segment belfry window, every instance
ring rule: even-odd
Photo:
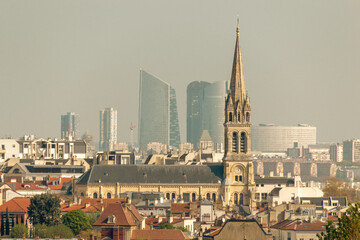
[[[237,206],[238,202],[238,195],[236,192],[234,195],[234,202]]]
[[[233,133],[232,142],[232,152],[238,152],[238,136],[236,132]]]
[[[214,193],[212,193],[212,198],[213,202],[216,202],[216,194]]]
[[[238,121],[240,122],[241,121],[240,117],[240,113],[238,113]]]
[[[232,112],[230,112],[229,115],[229,122],[233,122],[232,121],[233,115],[232,117]]]
[[[250,122],[250,113],[248,111],[246,114],[246,122]]]
[[[206,195],[206,199],[209,200],[210,200],[210,193],[207,193]]]
[[[247,149],[246,148],[246,135],[243,131],[241,134],[240,143],[240,150],[242,153],[246,153]]]

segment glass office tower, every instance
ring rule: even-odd
[[[197,149],[203,130],[203,121],[204,113],[203,115],[204,95],[204,90],[208,85],[209,87],[210,83],[202,81],[196,81],[190,83],[187,87],[187,141],[193,144],[195,149]]]
[[[139,105],[139,144],[140,150],[146,150],[147,144],[151,142],[158,142],[177,149],[180,142],[180,135],[177,109],[176,94],[174,89],[167,83],[143,70],[140,70],[140,82]]]
[[[71,137],[75,140],[80,138],[79,133],[80,135],[79,128],[79,115],[73,112],[69,112],[65,115],[61,115],[61,139],[65,139],[69,137]]]

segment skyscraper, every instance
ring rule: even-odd
[[[157,142],[165,144],[174,148],[177,148],[180,143],[180,135],[177,109],[176,94],[174,89],[167,83],[143,70],[140,70],[140,82],[139,105],[139,145],[141,150],[146,150],[146,147],[149,142]]]
[[[99,149],[105,151],[110,151],[114,150],[114,146],[117,142],[117,111],[112,108],[104,108],[106,109],[100,111],[100,136]]]
[[[221,149],[219,146],[224,144],[224,132],[223,125],[225,121],[224,111],[225,107],[225,103],[224,99],[226,98],[227,92],[227,85],[228,81],[218,81],[211,84],[204,89],[204,98],[203,111],[204,115],[203,120],[203,128],[208,130],[211,137],[214,143],[214,147],[218,150]]]
[[[80,134],[79,129],[79,115],[73,112],[69,112],[65,115],[61,115],[61,138],[64,139],[70,137],[71,137],[75,140],[79,138],[80,137],[79,134]]]
[[[208,130],[211,137],[216,147],[224,142],[223,125],[225,119],[224,115],[225,99],[227,92],[227,81],[220,81],[215,83],[201,82],[193,82],[188,85],[187,90],[187,141],[193,144],[196,149],[203,130]]]
[[[211,83],[200,81],[196,81],[190,83],[187,87],[187,141],[193,144],[194,148],[197,148],[201,135],[203,131],[203,113],[204,95],[204,91],[205,87],[209,86]],[[223,116],[223,111],[221,115]]]

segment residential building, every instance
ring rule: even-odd
[[[108,165],[131,165],[135,164],[135,156],[133,152],[114,151],[106,152],[101,151],[96,153],[96,159],[95,164]]]
[[[91,134],[89,130],[86,130],[84,134],[83,134],[81,139],[86,143],[86,157],[89,158],[93,158],[95,154],[95,147],[94,138],[92,134]]]
[[[80,138],[79,121],[79,115],[73,112],[69,112],[65,115],[61,115],[61,139],[66,139],[71,138],[75,140],[79,139]]]
[[[224,157],[222,163],[207,163],[199,165],[94,165],[90,170],[80,177],[74,186],[74,195],[97,198],[109,194],[113,196],[119,196],[125,192],[162,192],[166,195],[170,194],[173,199],[185,199],[191,196],[192,201],[197,201],[203,199],[210,199],[219,202],[218,206],[233,208],[241,206],[251,209],[255,191],[254,168],[250,145],[251,127],[250,114],[251,116],[250,101],[246,89],[241,55],[239,29],[237,28],[236,41],[230,86],[231,90],[226,99],[224,130]],[[152,116],[146,116],[148,120],[153,121]]]
[[[0,233],[2,237],[3,236],[5,235],[9,236],[12,227],[13,227],[18,224],[23,224],[27,226],[28,227],[30,227],[30,221],[28,213],[28,208],[30,205],[30,200],[26,198],[14,198],[9,201],[5,203],[0,206],[0,214],[1,220],[0,218],[1,229]],[[5,227],[7,223],[6,217],[10,218],[8,220],[9,228]],[[8,233],[6,230],[10,230]]]
[[[23,138],[17,140],[19,147],[19,158],[26,159],[69,159],[73,158],[84,159],[86,156],[87,147],[84,140],[76,140],[64,139],[60,140],[56,139],[45,139],[41,138],[37,139],[30,137],[26,136]]]
[[[342,162],[343,160],[343,145],[339,144],[335,144],[330,146],[330,159],[335,162]]]
[[[347,140],[343,142],[343,160],[349,162],[359,162],[360,160],[360,139],[354,139],[350,140]]]
[[[274,240],[306,240],[313,240],[318,239],[317,234],[321,234],[321,232],[325,232],[326,230],[327,223],[319,221],[313,222],[300,220],[299,218],[295,220],[285,220],[274,225],[270,227],[272,235]]]
[[[110,151],[115,150],[113,145],[117,143],[117,110],[116,110],[112,108],[104,108],[106,109],[100,111],[100,136],[99,149],[103,151]]]
[[[15,158],[19,157],[19,144],[17,141],[17,139],[0,139],[0,163],[1,163],[10,158]]]
[[[258,126],[252,126],[252,139],[251,139],[253,151],[266,152],[286,152],[288,148],[292,148],[296,141],[299,148],[303,147],[307,148],[310,144],[316,144],[316,127],[311,126],[306,124],[299,124],[296,126],[277,126],[273,124],[261,124]]]
[[[175,88],[174,90],[168,83],[143,70],[140,70],[140,88],[139,111],[139,142],[140,150],[145,151],[148,143],[153,142],[158,142],[166,145],[169,147],[176,149],[180,143],[180,135],[178,117]]]
[[[221,240],[235,239],[258,240],[272,240],[272,236],[263,229],[256,220],[250,219],[252,220],[232,220],[227,220],[223,226],[209,233],[204,234],[203,239],[206,240]]]

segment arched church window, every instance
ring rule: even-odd
[[[196,200],[196,193],[192,193],[192,201],[195,202]]]
[[[246,135],[243,131],[241,134],[240,141],[240,150],[242,153],[246,153],[247,149],[246,148]]]
[[[242,182],[242,175],[239,176],[239,181]]]
[[[242,206],[243,202],[243,193],[240,193],[240,199],[239,204],[241,204]]]
[[[107,198],[110,199],[111,197],[111,193],[109,193],[111,192],[107,193]]]
[[[238,136],[236,132],[233,133],[232,142],[232,152],[238,152]]]
[[[250,122],[250,113],[248,111],[246,114],[246,122]]]
[[[166,199],[170,200],[170,193],[166,193]]]
[[[235,176],[235,181],[238,181],[238,176]]]
[[[171,195],[172,199],[175,199],[176,195],[175,197],[175,193],[172,193],[172,197]]]
[[[232,112],[230,112],[229,115],[229,122],[232,122]]]
[[[236,192],[234,195],[234,204],[236,204],[237,206],[238,202],[238,195]]]
[[[209,200],[210,200],[210,193],[207,193],[206,195],[206,199]]]
[[[98,198],[98,195],[95,191],[93,194],[93,198]]]
[[[240,122],[241,121],[240,117],[240,113],[238,113],[238,121]]]
[[[214,193],[213,192],[212,197],[213,202],[216,202],[216,194]]]

